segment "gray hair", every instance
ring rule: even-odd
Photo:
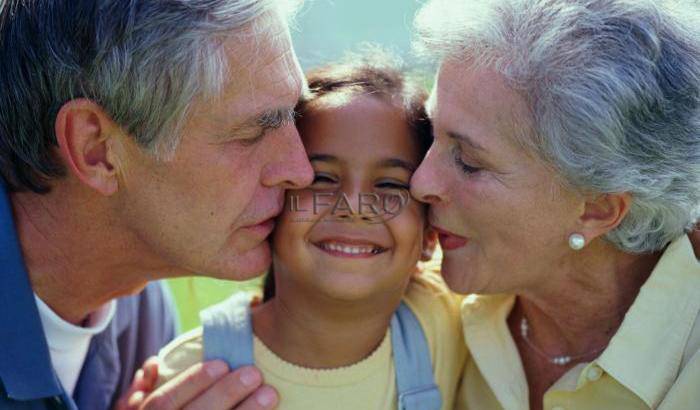
[[[0,172],[10,190],[30,190],[40,193],[49,191],[48,180],[65,174],[65,169],[52,152],[57,144],[54,129],[56,114],[65,103],[76,98],[92,99],[147,152],[160,159],[167,159],[179,144],[181,130],[192,104],[197,98],[218,95],[228,74],[222,41],[230,35],[239,32],[266,13],[280,13],[282,18],[291,16],[303,0],[35,0],[0,0]]]
[[[419,35],[418,50],[430,56],[471,65],[483,65],[495,70],[527,101],[532,117],[533,130],[515,138],[559,174],[564,185],[588,193],[631,193],[633,200],[629,213],[618,227],[607,234],[606,239],[626,252],[639,253],[659,250],[691,228],[700,215],[700,41],[697,3],[649,0],[433,0],[421,10],[416,20]]]

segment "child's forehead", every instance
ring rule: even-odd
[[[336,109],[342,108],[348,105],[364,101],[370,100],[374,102],[380,102],[384,105],[403,111],[403,107],[401,103],[401,99],[387,94],[379,90],[370,91],[359,86],[354,86],[350,85],[343,88],[314,97],[305,103],[305,111]]]
[[[409,163],[418,162],[419,148],[404,114],[399,108],[371,97],[354,98],[344,104],[333,106],[326,105],[309,111],[300,124],[300,130],[305,147],[310,157],[314,155],[329,155],[339,160],[335,163],[352,163],[358,166],[369,166],[376,163],[384,162],[388,159],[399,159]]]

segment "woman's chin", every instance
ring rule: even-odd
[[[441,268],[441,274],[448,287],[454,292],[460,294],[480,293],[475,284],[476,273],[474,264],[459,260],[458,255],[451,256],[445,255],[443,258]]]

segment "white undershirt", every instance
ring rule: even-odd
[[[73,394],[78,378],[87,354],[91,338],[105,329],[113,318],[116,308],[116,301],[111,301],[89,315],[84,327],[74,325],[62,319],[45,303],[35,294],[36,301],[42,325],[49,349],[52,365],[65,391],[69,395]]]

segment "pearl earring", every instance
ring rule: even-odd
[[[585,242],[585,238],[583,235],[576,233],[570,235],[569,240],[569,245],[571,249],[576,250],[580,250],[584,248],[586,244]]]

